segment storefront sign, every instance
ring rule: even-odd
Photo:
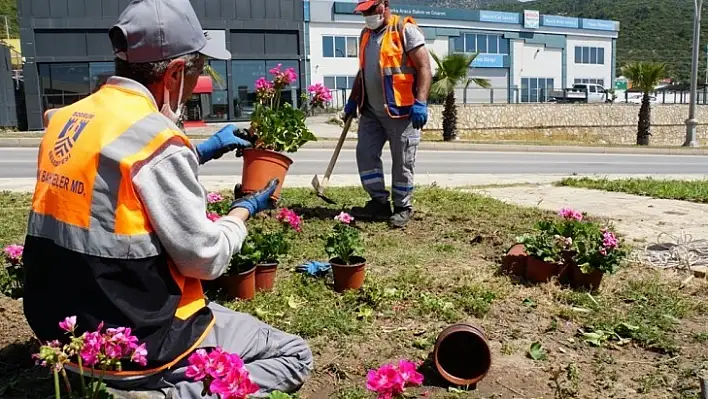
[[[554,27],[569,28],[579,28],[579,20],[578,18],[558,16],[544,15],[543,14],[541,24],[544,26]]]
[[[539,11],[529,10],[524,10],[524,28],[533,29],[538,29],[540,25],[540,16]]]
[[[599,30],[608,31],[619,31],[618,22],[614,21],[603,20],[591,19],[582,19],[582,28],[585,29]]]
[[[504,68],[504,54],[490,54],[480,53],[474,60],[471,65],[471,67],[480,68]]]
[[[500,12],[487,11],[481,10],[479,13],[479,21],[484,22],[502,23],[513,24],[520,24],[520,13]]]

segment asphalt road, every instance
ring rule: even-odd
[[[526,174],[530,175],[551,174],[647,174],[666,175],[689,174],[708,174],[708,156],[676,155],[600,154],[529,153],[511,152],[451,151],[419,151],[416,166],[416,174]],[[37,148],[0,148],[0,178],[32,178],[36,176]],[[306,175],[323,174],[329,162],[332,153],[332,149],[303,149],[291,156],[295,160],[288,175]],[[220,159],[213,161],[202,167],[200,174],[208,176],[241,175],[242,161],[229,154]],[[342,150],[334,174],[347,175],[357,175],[357,169],[354,150]],[[390,171],[390,157],[384,148],[384,165],[386,172]]]

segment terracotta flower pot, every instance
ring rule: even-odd
[[[523,244],[517,244],[512,246],[502,260],[502,272],[506,274],[518,276],[524,276],[526,270],[528,257]]]
[[[277,268],[279,264],[277,263],[259,264],[256,266],[255,279],[256,291],[272,291],[275,281]]]
[[[537,283],[547,282],[558,273],[558,265],[553,263],[548,263],[535,257],[531,256],[527,260],[526,274],[525,275],[527,280]]]
[[[241,191],[245,193],[255,192],[264,188],[271,179],[275,178],[279,178],[279,184],[272,197],[275,200],[279,199],[281,190],[290,165],[293,163],[292,159],[280,153],[268,150],[247,149],[243,151],[243,161],[242,182]]]
[[[572,288],[582,288],[589,289],[592,291],[597,291],[605,274],[595,268],[588,274],[583,273],[579,266],[573,265],[571,272],[572,273],[570,282]]]
[[[486,340],[485,334],[481,328],[467,324],[456,324],[445,329],[438,335],[433,352],[433,360],[437,371],[443,378],[451,384],[460,386],[475,385],[485,377],[491,368],[492,360],[491,351]]]
[[[345,264],[341,259],[337,258],[330,260],[334,276],[335,291],[340,293],[349,290],[357,290],[362,287],[365,279],[365,274],[366,260],[362,257],[352,257],[351,260],[350,265]]]
[[[256,268],[255,266],[248,270],[235,275],[224,275],[220,277],[220,284],[231,298],[239,298],[245,300],[251,300],[255,295],[255,276]]]

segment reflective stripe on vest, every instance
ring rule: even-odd
[[[157,111],[157,107],[147,89],[134,82],[117,79],[108,83],[95,93],[73,104],[46,114],[47,127],[40,145],[37,178],[28,225],[28,235],[49,239],[59,246],[79,253],[105,258],[136,260],[157,256],[163,251],[132,180],[141,167],[169,144],[193,148],[188,138],[171,122]],[[168,259],[172,279],[180,289],[181,297],[174,315],[176,321],[187,320],[207,305],[200,280],[184,277]],[[206,337],[211,326],[190,342],[184,342],[186,352],[173,362],[160,368],[168,367],[185,356]],[[133,315],[139,318],[147,315]]]
[[[379,63],[381,70],[383,95],[387,112],[392,118],[401,118],[408,117],[417,95],[416,76],[416,71],[412,62],[404,50],[404,28],[407,23],[416,23],[412,17],[401,18],[397,15],[393,15],[382,39]],[[371,37],[371,32],[368,28],[363,30],[360,41],[360,53],[359,58],[362,75],[365,64],[366,47]],[[364,96],[361,96],[360,108],[364,105]],[[362,78],[362,93],[366,92]]]

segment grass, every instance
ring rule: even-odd
[[[681,277],[631,265],[605,280],[599,294],[571,291],[552,283],[533,286],[497,273],[500,256],[514,241],[514,237],[530,229],[534,222],[551,214],[535,209],[517,207],[477,195],[431,187],[416,191],[416,215],[407,230],[390,230],[384,223],[357,223],[363,232],[368,277],[362,291],[337,294],[332,289],[332,277],[312,278],[294,272],[294,266],[308,260],[326,260],[322,239],[332,226],[334,215],[366,200],[361,189],[330,188],[327,195],[337,204],[329,206],[306,189],[285,189],[282,203],[305,217],[304,229],[289,257],[281,263],[274,292],[258,294],[253,301],[222,301],[227,307],[253,315],[285,331],[305,337],[315,353],[315,372],[298,396],[302,398],[372,399],[364,384],[367,371],[386,362],[404,358],[425,362],[426,386],[412,392],[432,398],[550,397],[564,398],[585,397],[696,398],[700,392],[695,374],[708,366],[708,318],[705,311],[708,295],[705,283],[696,280],[680,290]],[[428,362],[438,333],[451,323],[473,323],[484,330],[493,353],[493,369],[477,390],[458,390],[440,386]],[[49,386],[44,370],[37,370],[28,362],[10,361],[4,346],[27,345],[28,333],[18,334],[18,322],[0,323],[0,398],[33,397],[38,385]],[[0,193],[0,245],[23,241],[29,195]],[[528,354],[533,343],[540,344],[544,355],[532,360]],[[268,223],[266,214],[249,221],[249,225]],[[29,358],[27,348],[17,358]],[[219,300],[218,292],[208,295]]]
[[[650,178],[635,178],[614,180],[604,179],[580,178],[566,178],[556,184],[561,186],[585,188],[615,192],[619,192],[656,198],[667,199],[682,200],[700,203],[708,203],[708,180],[702,180],[687,181],[681,180],[658,180]]]

